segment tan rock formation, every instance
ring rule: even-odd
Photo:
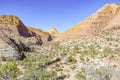
[[[120,26],[119,21],[120,23],[120,5],[113,3],[109,4],[107,4],[103,7],[100,9],[95,13],[81,22],[77,24],[68,30],[63,33],[64,34],[59,35],[59,38],[55,39],[58,40],[65,40],[79,38],[82,36],[94,36],[98,35],[97,36],[101,34],[103,31],[107,31],[107,29],[112,29],[113,27],[117,27],[116,28]],[[119,30],[118,28],[117,30]]]

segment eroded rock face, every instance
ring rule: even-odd
[[[11,56],[18,56],[19,55],[19,51],[17,50],[15,45],[11,43],[12,44],[8,43],[1,38],[0,39],[0,56],[8,57]]]
[[[30,51],[29,45],[28,47],[26,44],[27,43],[32,43],[32,45],[39,45],[39,46],[43,44],[46,40],[47,42],[49,38],[49,33],[43,32],[44,31],[40,31],[37,29],[30,29],[23,24],[19,19],[18,17],[10,15],[2,15],[4,16],[0,16],[0,56],[5,56],[7,57],[12,56],[16,55],[14,56],[19,56],[22,51]]]
[[[19,36],[26,37],[32,37],[33,35],[29,33],[29,31],[25,26],[19,19],[19,18],[15,16],[11,16],[3,15],[5,16],[0,16],[0,31],[2,31],[2,33],[3,33],[9,37],[14,38],[18,36],[19,38]]]
[[[10,47],[16,50],[12,50],[15,52],[10,52],[12,53],[8,54],[12,49],[7,51],[6,54],[11,55],[11,57],[13,53],[17,53],[18,56],[21,51],[20,52],[20,47],[21,47],[23,51],[25,47],[23,46],[21,46],[20,39],[22,42],[22,38],[21,40],[22,36],[25,41],[24,37],[25,38],[28,37],[32,37],[32,35],[28,33],[28,30],[24,25],[19,19],[19,18],[15,16],[11,16],[3,15],[5,16],[0,16],[0,23],[1,21],[0,26],[0,30],[1,36],[0,34],[1,39],[1,43],[3,39],[4,43],[5,44],[6,44]],[[4,49],[9,49],[7,47]]]
[[[30,37],[34,36],[34,33],[30,34],[28,28],[27,30],[27,26],[26,28],[25,26],[20,20],[19,23],[17,27],[18,31],[20,35],[21,36],[26,37]]]

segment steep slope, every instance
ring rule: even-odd
[[[74,26],[70,29],[66,31],[61,35],[60,36],[58,40],[63,39],[63,40],[65,39],[69,39],[80,38],[82,36],[93,36],[100,35],[103,30],[105,31],[106,28],[108,28],[112,27],[116,25],[119,25],[118,21],[119,22],[120,22],[119,18],[120,14],[120,5],[113,3],[109,4],[107,4],[103,7],[100,9],[95,13],[83,21]]]
[[[0,16],[0,37],[1,43],[0,44],[1,50],[0,54],[1,52],[0,56],[5,56],[6,57],[10,56],[19,55],[20,52],[22,52],[18,49],[21,47],[22,49],[22,46],[19,45],[20,41],[19,40],[19,36],[26,37],[33,36],[29,34],[28,31],[26,27],[24,27],[23,23],[20,21],[18,17],[10,15],[11,16],[4,15],[2,16]],[[5,46],[7,47],[4,47]]]
[[[0,16],[0,43],[1,41],[0,46],[0,56],[14,56],[14,54],[18,55],[21,53],[19,52],[25,51],[29,51],[29,49],[26,45],[30,46],[27,44],[31,43],[33,45],[41,45],[46,42],[51,41],[52,39],[49,34],[49,33],[44,32],[40,30],[32,28],[27,28],[18,17],[10,15],[2,15],[4,16]]]
[[[5,32],[5,34],[9,36],[13,36],[14,38],[14,35],[26,37],[28,37],[32,36],[32,35],[28,33],[28,30],[24,25],[19,19],[18,17],[10,15],[11,16],[4,15],[2,16],[0,16],[0,27],[1,25],[0,30],[1,30]]]
[[[40,29],[36,29],[31,27],[27,27],[29,31],[30,34],[33,34],[37,37],[41,37],[42,41],[45,42],[53,40],[52,39],[51,35],[47,32],[45,32]]]

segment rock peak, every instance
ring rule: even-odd
[[[3,24],[18,24],[20,21],[18,17],[17,16],[9,15],[3,15],[1,16],[0,17],[0,23]]]
[[[114,15],[118,13],[120,10],[120,5],[115,3],[108,3],[110,4],[106,4],[101,8],[97,11],[97,14],[103,15],[107,15],[114,14]]]
[[[51,26],[47,32],[50,33],[54,34],[58,32],[57,31],[55,27],[53,25],[52,28]]]
[[[106,4],[104,7],[108,6],[112,8],[115,8],[120,7],[120,5],[115,3],[109,3],[110,4]]]
[[[115,6],[119,6],[119,4],[117,4],[113,2],[114,3],[110,3],[107,5]]]

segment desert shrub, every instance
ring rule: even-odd
[[[1,60],[4,61],[8,60],[3,56],[1,56]]]
[[[21,72],[17,69],[17,65],[16,62],[8,62],[6,63],[1,65],[0,68],[0,79],[10,80],[16,78],[20,73]]]
[[[75,77],[79,80],[110,80],[112,75],[112,69],[108,66],[102,66],[88,65],[90,66],[87,65],[85,66],[80,68],[80,69],[77,73]]]
[[[60,67],[60,65],[58,64],[56,64],[55,67]]]
[[[85,73],[85,69],[84,68],[80,68],[80,69],[75,76],[78,80],[85,80],[86,78]]]
[[[66,60],[66,62],[75,63],[76,61],[76,59],[72,56],[68,56]]]
[[[51,70],[49,71],[45,69],[39,69],[41,70],[36,70],[36,71],[30,74],[25,76],[23,80],[56,80],[57,75],[55,74],[57,73]]]
[[[74,49],[73,49],[75,53],[79,53],[81,51],[79,51],[80,49],[77,44],[75,47],[74,45]]]
[[[109,59],[114,59],[115,57],[112,53],[109,57]]]
[[[35,52],[35,48],[31,46],[30,45],[30,50],[31,52]]]
[[[102,53],[103,57],[105,57],[109,56],[112,52],[111,48],[107,47],[108,48],[104,48]]]
[[[76,67],[76,65],[73,65],[69,67],[72,69],[73,71]]]

